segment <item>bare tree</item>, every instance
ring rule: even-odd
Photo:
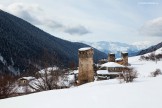
[[[36,91],[44,91],[49,90],[62,88],[64,86],[65,88],[63,81],[62,81],[64,78],[65,72],[57,67],[55,64],[59,65],[59,63],[58,59],[56,55],[51,55],[48,51],[47,49],[44,49],[42,56],[41,65],[44,69],[36,73],[36,81],[35,79],[34,83],[29,83],[29,86],[35,90]]]
[[[15,86],[15,78],[13,76],[7,75],[0,75],[0,99],[11,97],[14,93],[13,89]]]
[[[63,87],[67,87],[66,86],[63,81],[64,77],[64,71],[57,69],[47,68],[43,70],[41,71],[43,72],[38,72],[37,74],[37,78],[34,83],[28,85],[32,88],[36,90],[34,91],[43,91],[55,89],[59,89]]]
[[[120,83],[123,82],[121,80],[123,79],[126,83],[129,82],[133,82],[134,78],[137,78],[137,74],[138,75],[136,70],[133,68],[129,68],[127,69],[122,73],[119,75]]]

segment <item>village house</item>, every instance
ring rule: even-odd
[[[35,79],[35,77],[21,77],[23,78],[19,78],[18,81],[18,85],[21,86],[26,86],[30,83],[29,82]]]
[[[115,55],[114,53],[109,53],[108,56],[108,60],[107,60],[108,62],[101,64],[99,70],[95,73],[97,73],[97,78],[100,80],[107,79],[111,79],[117,77],[119,77],[120,74],[128,69],[128,53],[126,52],[122,52],[121,54],[122,58],[117,58],[116,60]]]

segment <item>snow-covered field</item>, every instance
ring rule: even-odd
[[[140,61],[138,56],[135,57],[133,57],[129,58],[129,63],[136,69],[139,74],[139,77],[134,80],[134,82],[130,83],[125,83],[119,84],[119,80],[115,79],[102,81],[98,81],[86,84],[76,87],[68,89],[56,90],[47,91],[28,95],[11,98],[0,100],[0,108],[55,108],[53,107],[60,108],[162,108],[162,84],[161,86],[162,79],[162,75],[160,75],[156,77],[151,77],[149,74],[157,69],[161,69],[162,71],[162,61],[158,61],[157,63],[152,61]]]

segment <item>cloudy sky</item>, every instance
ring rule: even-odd
[[[162,0],[0,0],[0,8],[3,10],[22,18],[49,33],[60,38],[72,41],[88,41],[92,42],[101,41],[114,41],[128,43],[136,43],[145,42],[153,44],[157,43],[162,41]]]

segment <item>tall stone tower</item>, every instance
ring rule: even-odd
[[[93,64],[93,57],[94,51],[93,53],[93,48],[89,47],[85,47],[87,48],[80,48],[78,53],[79,57],[79,70],[78,77],[79,85],[82,84],[89,82],[90,82],[94,81],[94,77]]]
[[[113,53],[109,53],[108,56],[108,62],[115,62],[115,54]]]
[[[128,66],[128,53],[126,52],[121,52],[122,60],[123,58],[123,63],[122,64],[126,66]]]

